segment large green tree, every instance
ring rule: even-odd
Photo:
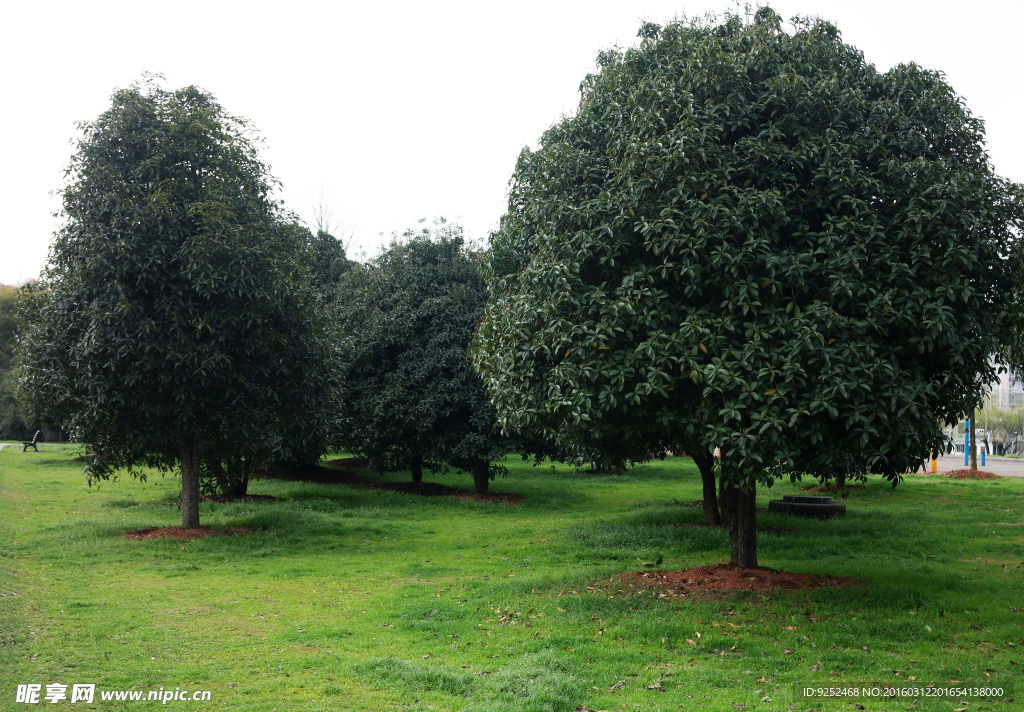
[[[33,437],[22,409],[15,398],[15,383],[14,374],[17,360],[14,351],[16,331],[14,314],[17,302],[17,287],[0,284],[0,439],[20,439]]]
[[[57,419],[95,454],[89,477],[106,478],[117,468],[180,467],[184,527],[197,527],[199,482],[203,466],[229,466],[280,459],[314,459],[327,448],[340,407],[335,353],[327,316],[308,274],[310,258],[299,231],[271,196],[272,184],[253,144],[251,125],[227,113],[211,95],[193,86],[171,92],[151,81],[114,92],[111,107],[94,121],[81,125],[84,133],[70,164],[63,194],[64,225],[57,233],[43,278],[29,290],[20,339],[22,392],[33,409]]]
[[[351,269],[355,262],[348,259],[342,242],[327,231],[319,229],[314,232],[303,227],[306,243],[310,258],[311,274],[314,284],[322,294],[326,303],[330,303],[335,297],[339,283],[343,274]]]
[[[420,483],[424,465],[440,468],[448,466],[473,473],[476,491],[483,493],[499,468],[492,461],[508,452],[512,443],[496,427],[496,417],[478,375],[473,372],[467,353],[470,340],[478,326],[486,300],[486,289],[479,272],[479,255],[465,246],[460,226],[444,220],[398,236],[380,256],[343,274],[334,305],[343,336],[343,377],[346,384],[345,428],[341,444],[349,450],[369,456],[379,470],[411,468],[413,480]]]
[[[827,22],[797,20],[794,33],[783,32],[779,16],[764,7],[750,24],[731,16],[722,21],[642,26],[638,47],[599,54],[599,71],[582,82],[579,109],[544,133],[536,150],[523,150],[515,170],[507,212],[496,231],[486,272],[491,298],[474,350],[477,363],[504,427],[585,443],[626,461],[668,448],[704,453],[712,446],[722,447],[723,508],[729,508],[734,564],[756,565],[754,488],[779,476],[879,473],[894,482],[921,463],[944,437],[941,426],[971,411],[994,371],[989,359],[993,338],[1003,327],[1008,247],[1023,217],[1017,188],[994,175],[983,146],[983,127],[938,72],[904,64],[880,73]]]

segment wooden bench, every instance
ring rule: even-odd
[[[34,450],[38,452],[37,441],[41,431],[37,430],[32,440],[27,442],[23,441],[23,452],[26,452],[28,447],[32,446]]]

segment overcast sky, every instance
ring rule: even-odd
[[[233,2],[8,2],[0,51],[6,96],[0,119],[5,158],[0,176],[0,283],[18,283],[37,275],[45,263],[59,203],[51,193],[61,187],[78,121],[91,120],[108,107],[110,94],[150,71],[165,74],[170,89],[194,83],[215,94],[229,112],[251,119],[268,142],[263,156],[283,185],[281,198],[307,220],[320,191],[342,225],[352,233],[354,252],[376,253],[385,235],[437,214],[460,220],[472,237],[482,238],[496,226],[505,205],[508,181],[521,147],[532,145],[552,122],[576,109],[579,85],[601,48],[632,45],[641,19],[663,23],[680,12],[693,16],[735,8],[735,2],[638,0],[631,2],[535,0],[500,3]],[[882,71],[907,61],[943,71],[974,113],[986,119],[990,157],[998,173],[1024,183],[1024,144],[1019,123],[1024,112],[1020,58],[1024,3],[994,0],[775,0],[769,4],[786,18],[805,13],[827,18]]]

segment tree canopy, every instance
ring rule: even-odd
[[[353,267],[354,263],[348,259],[343,243],[329,232],[319,229],[314,232],[304,228],[305,234],[305,242],[309,252],[311,263],[311,274],[314,285],[318,288],[327,303],[333,301],[342,275]]]
[[[972,410],[995,371],[990,361],[995,337],[1007,325],[1001,295],[1009,284],[1008,250],[1023,220],[1018,187],[994,175],[985,152],[983,127],[939,73],[909,63],[880,73],[827,22],[797,20],[793,34],[783,32],[779,16],[764,7],[749,24],[740,19],[641,26],[638,47],[598,55],[599,71],[582,82],[579,110],[544,133],[536,150],[524,149],[515,168],[509,202],[485,269],[491,298],[475,346],[475,358],[504,428],[550,435],[601,449],[615,459],[630,460],[667,449],[723,448],[723,478],[741,494],[732,530],[734,564],[756,564],[753,499],[756,483],[787,475],[874,472],[893,480],[916,468],[944,438],[942,427]]]
[[[510,443],[495,427],[496,417],[478,375],[473,372],[468,356],[468,345],[481,319],[487,292],[479,271],[479,255],[465,246],[460,226],[442,221],[403,233],[377,258],[354,268],[342,276],[334,306],[343,336],[342,376],[346,385],[345,423],[341,446],[369,457],[380,471],[410,467],[415,481],[420,481],[423,464],[436,468],[450,466],[473,473],[478,491],[485,491],[497,468],[491,462],[509,451]]]
[[[317,459],[332,436],[340,403],[334,347],[327,317],[308,275],[310,258],[299,231],[271,196],[272,182],[259,158],[249,123],[226,112],[211,95],[193,86],[170,92],[151,80],[113,93],[111,108],[84,125],[62,194],[65,223],[56,236],[42,281],[30,288],[20,338],[22,363],[21,388],[31,408],[57,419],[94,454],[89,477],[106,478],[117,468],[181,466],[183,525],[198,526],[198,481],[203,464],[263,462],[278,459]]]
[[[0,284],[0,438],[11,439],[32,438],[32,433],[20,406],[16,400],[14,392],[14,372],[17,359],[14,353],[16,331],[14,315],[17,303],[17,287]]]

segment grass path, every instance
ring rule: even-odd
[[[851,494],[845,520],[818,523],[759,514],[761,524],[789,531],[759,536],[761,564],[793,571],[859,577],[864,586],[700,601],[605,591],[606,578],[662,556],[667,570],[728,559],[725,532],[675,525],[700,521],[700,511],[674,504],[699,498],[699,477],[688,459],[645,464],[624,476],[583,474],[508,460],[511,475],[494,483],[494,490],[527,495],[520,507],[281,481],[257,480],[250,492],[278,497],[279,501],[202,505],[203,523],[255,529],[254,536],[181,541],[125,541],[123,530],[179,524],[174,478],[153,474],[145,484],[128,478],[88,489],[72,446],[38,453],[0,449],[0,710],[13,709],[17,683],[95,683],[98,689],[210,689],[210,702],[168,702],[177,710],[503,710],[529,712],[548,710],[789,710],[794,683],[912,682],[922,685],[1013,683],[1024,655],[1024,481],[959,482],[913,475],[895,490],[877,479]],[[854,700],[868,709],[962,709],[957,698],[900,701]],[[797,489],[788,483],[760,493],[758,505]],[[809,705],[818,709],[853,709],[845,699]],[[140,704],[96,700],[93,709],[120,709]],[[438,481],[470,489],[470,477],[451,475]]]

